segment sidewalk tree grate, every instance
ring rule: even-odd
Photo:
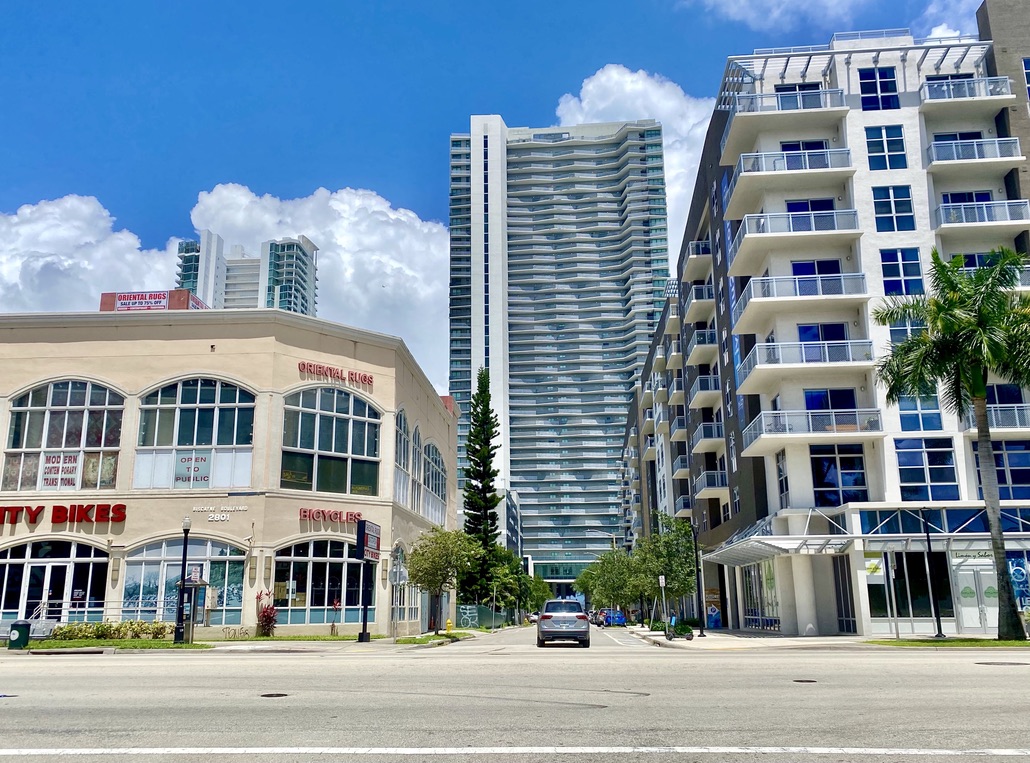
[[[267,693],[260,695],[263,698],[277,698],[286,697],[289,695],[285,693]]]

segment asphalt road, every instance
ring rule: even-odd
[[[377,643],[236,645],[207,652],[42,656],[0,652],[0,707],[0,763],[11,760],[142,761],[282,762],[431,760],[439,763],[569,761],[678,761],[782,763],[836,761],[989,761],[1030,759],[1030,652],[1012,650],[750,649],[745,652],[685,651],[648,646],[621,629],[594,630],[591,649],[560,645],[536,648],[533,630],[518,628],[439,648],[417,648]]]

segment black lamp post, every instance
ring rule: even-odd
[[[699,631],[696,637],[707,637],[704,631],[706,614],[705,612],[702,587],[702,576],[700,564],[697,524],[691,519],[691,526],[693,538],[694,561],[695,571],[695,583],[699,624]]]
[[[939,639],[944,639],[947,637],[943,633],[939,606],[932,583],[931,558],[931,545],[929,527],[926,516],[926,509],[925,507],[920,510],[920,515],[925,536],[927,549],[928,592],[931,602],[932,611],[934,615],[936,624],[937,631],[934,638]]]
[[[185,643],[185,619],[184,614],[186,587],[185,585],[189,531],[191,527],[191,520],[190,516],[185,516],[182,523],[183,537],[183,546],[181,562],[181,571],[179,585],[176,619],[173,642],[178,644]]]

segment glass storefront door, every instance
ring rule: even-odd
[[[958,568],[955,575],[958,594],[959,616],[962,632],[967,633],[987,633],[992,630],[996,632],[998,624],[998,602],[997,577],[992,569]]]
[[[29,564],[27,585],[24,589],[25,599],[20,610],[30,619],[61,620],[64,603],[69,599],[67,588],[67,564],[52,563],[48,564]]]
[[[108,568],[107,553],[80,542],[45,540],[36,541],[0,550],[0,620],[29,619],[54,620],[62,622],[103,619]]]

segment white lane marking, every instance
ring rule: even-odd
[[[268,755],[355,756],[359,755],[428,756],[526,755],[616,755],[639,754],[700,755],[766,755],[775,754],[817,756],[824,755],[963,757],[1030,757],[1030,749],[944,749],[793,746],[789,747],[681,746],[600,747],[464,747],[460,748],[336,747],[144,748],[63,748],[41,749],[0,749],[0,757],[84,756],[205,755]]]
[[[604,635],[620,645],[631,646],[635,646],[639,645],[644,646],[649,646],[646,643],[634,637],[630,636],[629,641],[621,640],[614,635],[604,630]]]

